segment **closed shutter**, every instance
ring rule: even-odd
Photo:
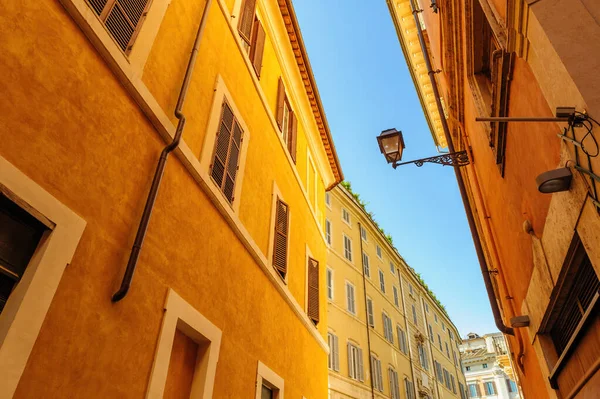
[[[88,0],[88,4],[99,18],[122,51],[129,54],[150,5],[151,0]]]
[[[476,388],[478,398],[479,397],[483,396],[481,394],[481,392],[480,385],[478,384],[476,384],[475,386]]]
[[[333,368],[334,370],[339,372],[339,354],[338,337],[335,335],[333,335]]]
[[[297,136],[297,119],[294,112],[290,112],[290,123],[291,125],[289,131],[288,146],[288,150],[292,159],[295,164],[296,162],[296,158]]]
[[[362,349],[358,348],[357,347],[358,357],[358,380],[362,382],[364,381],[363,359],[362,353]]]
[[[285,278],[287,271],[288,234],[289,216],[289,210],[288,205],[279,199],[277,199],[275,222],[275,232],[273,254],[273,265],[282,278]]]
[[[238,30],[242,38],[246,43],[250,44],[251,40],[252,30],[254,19],[255,10],[255,6],[256,0],[244,0],[243,4],[242,4],[240,21],[238,26]]]
[[[352,345],[349,343],[347,343],[347,353],[348,373],[349,377],[352,378],[356,379],[357,377],[354,372],[355,368],[352,356]]]
[[[277,109],[276,112],[276,121],[278,125],[279,129],[283,131],[283,119],[285,99],[285,88],[282,80],[280,76],[278,83]]]
[[[260,76],[262,64],[265,41],[265,32],[259,20],[255,18],[253,30],[251,46],[250,51],[250,58],[254,67],[256,73],[259,78]]]
[[[319,262],[314,259],[309,257],[308,262],[308,307],[307,312],[310,319],[316,324],[319,322]]]
[[[234,199],[234,194],[235,182],[239,165],[239,160],[240,150],[243,138],[243,132],[239,123],[235,118],[230,106],[224,101],[222,108],[221,120],[215,143],[215,147],[213,161],[211,165],[211,176],[231,204]]]

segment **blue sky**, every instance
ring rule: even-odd
[[[346,180],[350,181],[355,192],[359,193],[383,229],[393,236],[395,245],[406,260],[424,279],[446,308],[463,337],[469,332],[486,333],[496,331],[453,170],[440,165],[426,164],[420,168],[413,165],[402,166],[395,170],[385,162],[379,151],[375,137],[383,130],[394,127],[403,131],[406,147],[403,157],[404,161],[435,155],[436,150],[407,68],[385,0],[295,0],[294,5]]]

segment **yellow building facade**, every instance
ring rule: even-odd
[[[24,0],[0,5],[1,92],[0,145],[0,290],[0,398],[284,398],[322,398],[327,396],[327,306],[324,288],[327,251],[324,228],[325,192],[343,178],[290,0]],[[140,221],[148,216],[144,204],[150,204],[151,217],[138,247]],[[161,181],[155,202],[146,200],[154,188],[153,175]],[[156,166],[162,149],[164,158],[173,150],[163,172]],[[132,271],[125,266],[140,253]]]
[[[326,288],[328,301],[329,385],[329,399],[370,398],[414,399],[419,398],[465,398],[465,379],[460,366],[459,345],[461,341],[458,331],[437,301],[380,230],[348,189],[338,186],[326,194],[327,211],[325,225],[326,240],[329,246],[326,275]]]

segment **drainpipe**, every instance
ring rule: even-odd
[[[198,53],[201,39],[207,21],[208,13],[212,0],[207,0],[204,7],[200,23],[190,57],[174,114],[178,120],[178,123],[174,137],[171,143],[162,150],[153,179],[131,252],[121,285],[119,289],[112,297],[112,302],[117,302],[124,298],[128,293],[148,227],[152,212],[157,196],[162,179],[169,154],[177,148],[180,142],[186,120],[185,116],[182,112]]]
[[[416,384],[415,375],[414,375],[412,346],[410,342],[410,332],[407,319],[406,313],[406,309],[405,298],[403,289],[401,273],[400,272],[400,268],[397,268],[397,272],[400,289],[402,301],[403,314],[404,318],[406,335],[409,352],[409,362],[411,373],[413,385],[413,389],[416,395]]]
[[[425,305],[423,297],[421,297],[422,311],[425,323],[426,336],[431,337],[427,339],[429,348],[431,355],[432,362],[435,361],[434,354],[433,346],[431,343],[431,338],[433,338],[432,332],[429,331],[429,323],[427,317],[427,313],[425,309]],[[435,383],[437,393],[439,398],[442,398],[437,377],[437,369],[435,368],[435,364],[432,364],[434,371],[434,385]],[[457,377],[458,379],[458,374]]]
[[[457,182],[463,203],[468,223],[479,262],[485,286],[497,328],[503,333],[509,335],[514,335],[514,330],[504,324],[495,295],[486,259],[483,250],[480,237],[476,226],[474,217],[469,202],[463,178],[458,167],[454,167]],[[440,114],[445,137],[448,144],[448,149],[451,153],[455,151],[447,121],[443,116],[445,115],[441,102],[434,71],[433,71],[429,55],[418,16],[418,11],[413,0],[410,0],[411,9],[415,22],[421,48],[423,52],[426,66],[430,79],[436,102],[437,107]]]
[[[372,398],[375,399],[375,396],[373,380],[373,372],[371,364],[371,353],[370,332],[370,328],[368,318],[367,296],[366,289],[366,277],[364,272],[365,268],[363,256],[363,246],[361,233],[362,229],[361,222],[358,223],[359,229],[360,248],[361,252],[360,255],[362,270],[362,274],[364,298],[366,319],[367,338],[368,350],[368,360],[369,367],[370,383]]]

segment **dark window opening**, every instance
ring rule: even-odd
[[[1,313],[10,295],[22,277],[37,247],[44,232],[48,228],[4,195],[0,193],[0,313]]]

